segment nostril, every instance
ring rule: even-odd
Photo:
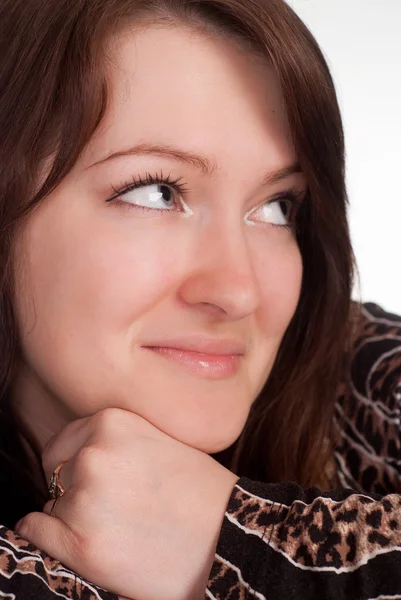
[[[219,313],[223,313],[225,314],[226,312],[222,307],[212,303],[208,302],[201,302],[202,306],[209,312],[212,314]]]

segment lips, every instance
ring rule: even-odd
[[[164,359],[166,359],[198,375],[210,378],[218,379],[231,377],[237,373],[241,365],[245,351],[244,344],[238,341],[225,339],[214,339],[196,336],[190,338],[160,341],[142,347],[155,353]]]
[[[209,338],[205,336],[195,335],[165,340],[160,340],[144,344],[143,347],[152,348],[167,348],[184,351],[213,356],[222,356],[243,355],[245,352],[245,344],[239,340],[227,339]]]

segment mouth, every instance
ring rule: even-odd
[[[184,368],[188,371],[201,376],[214,379],[222,379],[232,377],[239,371],[244,357],[243,354],[207,354],[203,352],[179,348],[156,346],[143,346],[141,347],[152,352],[164,359]]]

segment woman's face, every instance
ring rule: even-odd
[[[19,241],[24,265],[18,284],[17,309],[25,360],[15,384],[15,399],[33,429],[41,427],[52,435],[69,419],[89,415],[109,406],[132,410],[172,437],[211,454],[229,446],[241,434],[251,406],[269,375],[281,341],[296,308],[300,292],[302,264],[294,233],[287,225],[294,210],[291,197],[304,195],[307,183],[299,170],[279,87],[270,67],[223,38],[214,39],[187,29],[152,26],[143,31],[126,33],[114,42],[110,65],[111,103],[104,122],[71,173],[31,217]],[[173,346],[217,354],[243,354],[235,359],[148,349]],[[119,195],[119,190],[136,182],[145,186]]]

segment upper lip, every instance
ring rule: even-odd
[[[212,355],[243,355],[245,352],[245,345],[242,341],[226,338],[215,338],[202,335],[188,335],[184,337],[177,337],[169,339],[153,341],[150,343],[142,344],[143,347],[151,347],[170,348],[187,351],[195,352]]]

